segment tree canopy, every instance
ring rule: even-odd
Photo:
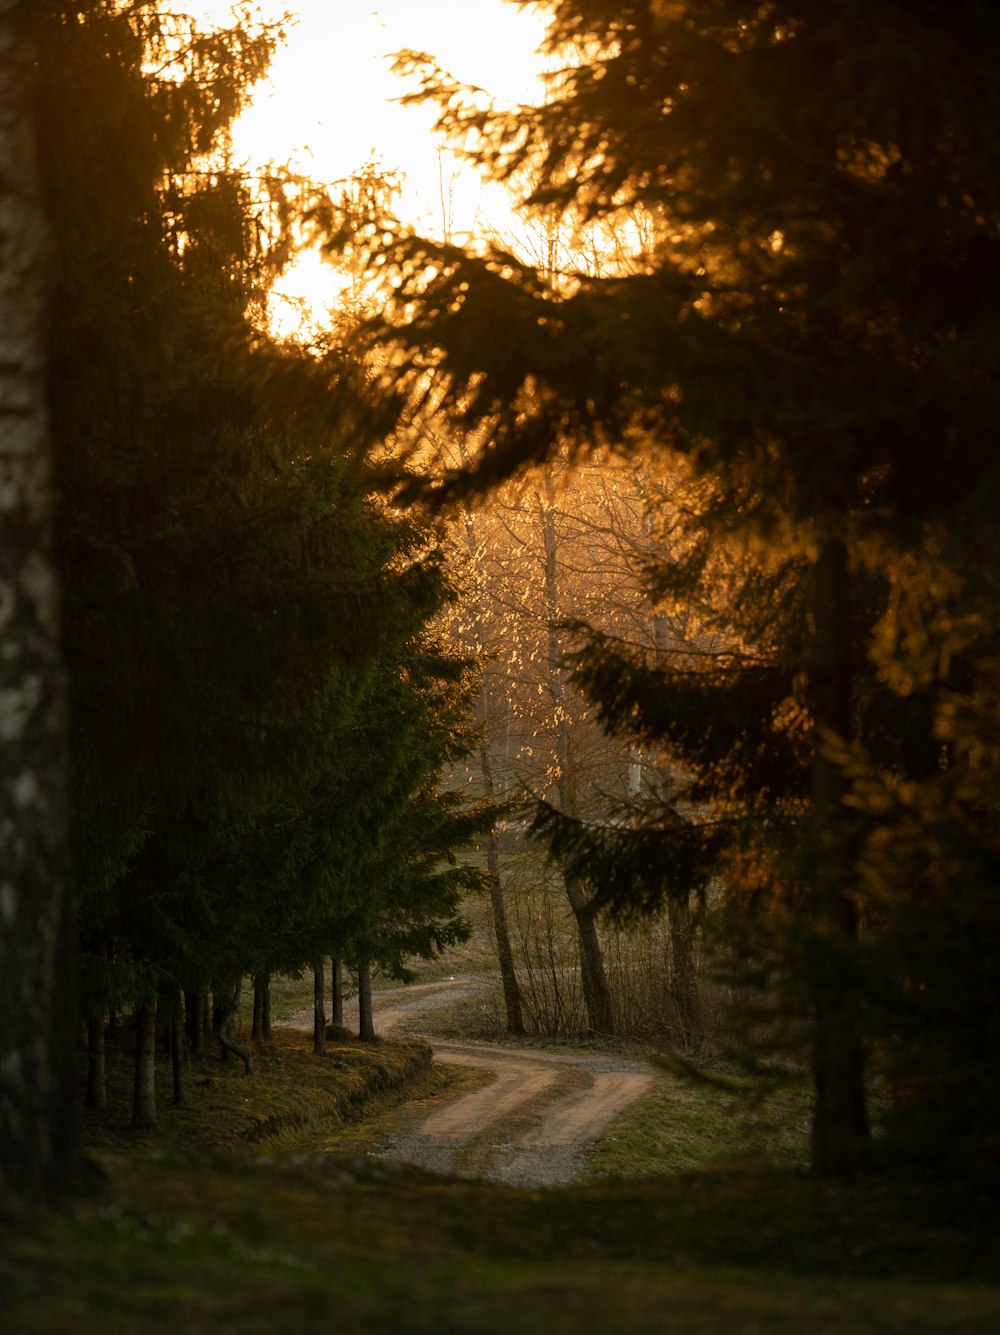
[[[50,287],[44,332],[56,499],[55,556],[62,590],[64,650],[70,683],[71,813],[85,1016],[99,1027],[107,1012],[150,1006],[158,994],[169,1018],[180,994],[213,993],[223,1013],[241,973],[302,968],[336,942],[402,969],[408,954],[432,954],[463,931],[459,893],[475,876],[446,864],[483,821],[482,812],[441,791],[445,766],[466,745],[470,665],[440,651],[426,628],[451,595],[434,525],[386,506],[372,448],[384,444],[369,368],[331,341],[322,352],[274,339],[264,324],[264,293],[289,256],[310,188],[275,174],[252,178],[230,164],[228,129],[266,69],[280,31],[239,12],[229,27],[211,31],[154,3],[54,0],[20,9],[16,31],[38,56],[25,78],[38,148],[41,203],[50,231]],[[65,1028],[73,1041],[74,1002],[66,969]],[[60,1086],[62,1103],[74,1097],[71,1078]]]
[[[902,1124],[933,1108],[941,1126],[978,1126],[997,1067],[973,1069],[970,1050],[993,1051],[996,853],[991,751],[997,560],[990,511],[995,506],[1000,87],[994,73],[1000,22],[991,4],[884,6],[703,0],[546,4],[551,75],[545,103],[507,112],[458,86],[425,55],[408,53],[399,66],[439,108],[439,125],[483,170],[518,190],[526,211],[597,236],[614,230],[619,254],[634,235],[633,253],[601,273],[551,271],[488,244],[471,251],[414,236],[387,217],[346,216],[332,246],[369,239],[374,270],[388,275],[386,315],[369,323],[367,338],[393,349],[392,389],[408,409],[440,410],[481,449],[463,468],[442,468],[422,489],[443,498],[480,490],[559,451],[574,457],[606,450],[680,458],[702,486],[686,554],[651,573],[654,588],[710,606],[733,651],[705,672],[676,657],[654,662],[592,636],[575,656],[576,676],[612,726],[666,747],[693,778],[686,818],[646,817],[662,832],[636,856],[596,857],[603,835],[577,827],[578,865],[612,870],[618,901],[648,902],[680,866],[702,878],[713,865],[731,894],[755,886],[795,924],[778,957],[811,1036],[816,1093],[814,1163],[825,1171],[855,1166],[867,1141],[865,1062],[889,1060]],[[704,835],[715,841],[728,814],[732,835],[706,864]],[[949,1070],[951,1083],[920,1080],[919,1067]],[[985,933],[972,942],[970,914]]]

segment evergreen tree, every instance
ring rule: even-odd
[[[940,802],[940,781],[873,717],[888,685],[897,719],[917,717],[924,737],[940,742],[952,797],[943,820],[952,852],[973,820],[976,875],[966,907],[997,929],[986,888],[993,864],[991,820],[970,738],[991,735],[980,665],[991,641],[973,567],[993,557],[983,499],[996,497],[996,385],[1000,91],[991,69],[1000,41],[997,8],[981,1],[872,8],[855,3],[755,5],[736,0],[619,4],[551,2],[548,52],[561,60],[544,105],[507,114],[466,95],[422,56],[402,62],[441,109],[440,123],[492,176],[522,185],[525,205],[587,227],[649,219],[657,240],[645,261],[604,277],[566,276],[555,290],[536,268],[494,248],[474,255],[408,235],[383,217],[373,229],[380,266],[394,282],[389,319],[373,323],[370,336],[396,348],[397,383],[413,403],[441,406],[482,450],[473,467],[442,476],[438,494],[461,495],[560,450],[673,448],[711,483],[714,500],[699,522],[708,539],[735,541],[761,570],[748,646],[752,660],[769,625],[781,637],[762,665],[735,657],[722,674],[722,692],[688,682],[699,773],[708,771],[725,737],[746,766],[723,760],[756,806],[770,802],[782,748],[798,752],[786,780],[803,807],[769,872],[809,933],[794,971],[811,1024],[816,1098],[813,1157],[819,1171],[850,1170],[864,1151],[864,1004],[881,983],[897,1016],[925,985],[900,956],[861,991],[869,943],[884,937],[909,958],[902,923],[932,922],[886,860],[871,862],[886,826],[877,784],[916,783]],[[952,1002],[995,1014],[995,980],[983,941],[951,958],[947,981],[929,987],[941,1019]],[[905,801],[897,818],[928,839],[930,825]],[[925,1050],[928,1062],[958,1049],[953,1037]],[[861,857],[880,893],[861,892]],[[932,898],[941,911],[947,882],[938,878]],[[901,666],[916,654],[925,660],[920,675]],[[775,599],[786,602],[779,623],[767,619]],[[905,706],[918,680],[922,709]],[[907,588],[914,567],[921,571],[920,593]],[[852,779],[851,755],[869,782]]]
[[[64,587],[73,712],[74,829],[80,888],[86,1013],[96,1040],[106,1011],[136,1007],[140,1019],[135,1124],[153,1122],[149,1075],[156,1010],[176,1025],[177,995],[214,993],[221,1042],[242,975],[313,962],[332,916],[365,912],[367,850],[355,836],[364,829],[377,842],[435,770],[397,758],[424,749],[443,756],[431,710],[394,735],[391,725],[406,644],[415,641],[444,596],[439,561],[423,532],[373,498],[380,478],[365,452],[379,437],[365,370],[334,348],[321,355],[274,342],[260,326],[261,295],[288,253],[295,214],[224,166],[227,127],[264,69],[277,34],[240,26],[210,34],[149,4],[117,5],[82,0],[39,7],[39,123],[47,204],[54,221],[54,304],[62,316],[49,329],[50,385],[59,500],[58,553]],[[350,769],[376,716],[387,740],[387,779],[372,756],[368,786]],[[423,917],[454,917],[454,899],[444,896]],[[441,849],[441,830],[428,830],[426,848]]]

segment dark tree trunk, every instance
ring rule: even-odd
[[[364,1041],[373,1041],[376,1037],[373,1018],[371,976],[369,963],[366,961],[358,965],[359,1033],[359,1038]]]
[[[254,976],[254,1004],[252,1028],[252,1037],[254,1041],[270,1038],[271,1034],[270,1025],[270,973],[262,972]]]
[[[253,1059],[250,1050],[237,1043],[233,1037],[232,1032],[238,1007],[240,991],[240,984],[238,980],[231,992],[227,989],[223,993],[223,1004],[217,1009],[216,1036],[220,1051],[220,1061],[227,1062],[230,1054],[238,1056],[244,1065],[244,1074],[250,1077],[253,1073]]]
[[[686,1049],[695,1046],[699,1023],[699,1000],[694,958],[692,929],[689,898],[670,895],[667,905],[670,949],[668,988],[679,1026],[681,1045]]]
[[[343,1026],[344,1021],[343,998],[343,969],[342,962],[338,959],[332,959],[330,972],[331,982],[331,1023],[338,1026]]]
[[[183,1010],[182,997],[178,994],[176,1001],[176,1010],[170,1027],[173,1104],[177,1106],[184,1104],[184,1072],[187,1059],[187,1046],[185,1029],[183,1021]]]
[[[184,995],[186,1028],[189,1050],[193,1056],[199,1057],[205,1054],[205,1025],[204,1020],[206,1003],[204,994],[200,993],[189,992]]]
[[[557,540],[554,520],[555,506],[555,486],[551,472],[546,470],[543,481],[546,502],[540,510],[546,560],[545,571],[546,610],[548,619],[548,666],[550,690],[557,717],[555,742],[558,765],[556,787],[561,811],[570,818],[578,815],[577,791],[568,714],[566,707],[558,623],[560,613]],[[564,870],[563,879],[567,896],[577,928],[583,992],[590,1030],[602,1034],[613,1034],[616,1028],[613,1003],[606,976],[593,908],[581,882]]]
[[[68,773],[66,687],[59,643],[58,581],[52,547],[53,492],[46,387],[47,269],[48,232],[42,201],[33,118],[35,56],[32,30],[39,6],[5,0],[0,5],[0,478],[0,599],[3,627],[0,685],[3,730],[3,764],[0,776],[0,1106],[0,1178],[5,1187],[22,1197],[55,1199],[75,1189],[79,1171],[75,922],[70,871],[67,791]]]
[[[567,896],[576,921],[580,954],[582,984],[589,1025],[592,1031],[599,1034],[613,1035],[616,1027],[613,1003],[605,972],[602,953],[593,909],[580,882],[568,875],[563,875]]]
[[[88,1023],[88,1068],[86,1098],[86,1105],[97,1110],[106,1109],[105,1025],[103,1016]]]
[[[499,866],[498,848],[495,831],[491,828],[487,841],[487,864],[495,943],[504,996],[507,1034],[523,1035],[525,1031],[521,993],[514,963]],[[490,703],[487,673],[483,674],[477,704],[477,722],[483,733],[479,754],[484,798],[492,805],[495,801],[495,788],[490,747]],[[477,562],[479,549],[476,537],[474,515],[471,509],[465,513],[466,542],[470,559]],[[476,625],[476,639],[481,640],[482,628]],[[467,462],[464,445],[462,448],[463,460]]]
[[[494,933],[504,995],[507,1033],[514,1036],[525,1034],[521,994],[516,972],[499,869],[499,855],[495,830],[491,828],[487,838],[487,864]],[[479,756],[485,797],[492,803],[496,797],[489,746],[484,742],[479,751]],[[489,721],[485,679],[481,691],[480,715],[483,726]]]
[[[491,829],[487,838],[487,867],[489,875],[489,887],[494,933],[505,1003],[506,1031],[511,1036],[525,1035],[526,1030],[523,1017],[521,992],[514,962],[502,885],[500,880],[498,851],[495,833]]]
[[[322,1055],[326,1049],[325,985],[324,961],[320,960],[314,966],[314,1007],[313,1048],[315,1054]]]
[[[210,1049],[214,1032],[214,1011],[213,998],[211,992],[206,992],[202,997],[201,1011],[202,1021],[202,1042],[199,1056]]]
[[[813,1169],[820,1174],[841,1174],[857,1168],[869,1136],[859,998],[842,968],[855,952],[859,924],[853,892],[855,841],[852,816],[845,804],[845,785],[840,764],[831,751],[831,742],[846,742],[851,736],[851,631],[850,578],[847,548],[841,540],[828,540],[822,545],[814,572],[813,616],[814,629],[809,668],[809,692],[815,732],[813,768],[813,818],[815,829],[815,861],[812,876],[816,928],[829,957],[813,969],[814,1032],[813,1069],[815,1096],[812,1136]]]
[[[155,1081],[156,1028],[157,1014],[156,999],[149,999],[142,1004],[136,1014],[136,1039],[133,1108],[131,1126],[136,1129],[145,1130],[155,1126],[157,1119]]]

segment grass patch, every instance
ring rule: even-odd
[[[999,1235],[996,1206],[942,1189],[821,1184],[785,1173],[754,1171],[678,1176],[657,1181],[527,1192],[432,1178],[413,1170],[335,1157],[261,1163],[246,1158],[129,1156],[117,1162],[108,1200],[85,1204],[69,1217],[7,1218],[0,1258],[5,1328],[23,1335],[153,1335],[162,1331],[263,1333],[294,1325],[297,1335],[329,1331],[467,1335],[598,1330],[627,1334],[667,1328],[675,1335],[715,1332],[921,1335],[947,1331],[986,1335],[1000,1323],[1000,1292],[990,1285]]]
[[[206,1061],[192,1066],[187,1106],[171,1109],[166,1070],[161,1074],[161,1126],[143,1136],[126,1129],[130,1064],[124,1050],[111,1052],[113,1106],[104,1120],[89,1114],[89,1136],[108,1169],[102,1192],[62,1215],[26,1210],[0,1198],[0,1326],[13,1335],[264,1335],[290,1327],[299,1335],[431,1335],[551,1335],[589,1330],[631,1335],[669,1328],[671,1335],[945,1335],[989,1335],[1000,1326],[996,1257],[1000,1252],[1000,1203],[968,1184],[814,1181],[795,1170],[804,1100],[794,1089],[753,1110],[726,1092],[661,1074],[654,1093],[618,1123],[591,1163],[592,1180],[569,1188],[526,1191],[446,1178],[362,1156],[379,1138],[481,1080],[483,1074],[450,1067],[412,1073],[413,1101],[391,1109],[395,1082],[424,1051],[412,1042],[332,1042],[324,1059],[313,1056],[308,1035],[281,1031],[257,1053],[258,1075]],[[382,1104],[378,1117],[354,1125],[362,1086]],[[733,1150],[758,1156],[734,1166]]]
[[[384,1107],[373,1101],[362,1120],[338,1128],[327,1135],[314,1140],[312,1148],[323,1153],[351,1153],[379,1156],[400,1135],[410,1132],[440,1107],[491,1082],[492,1074],[484,1069],[441,1064],[436,1065],[407,1084],[405,1101],[395,1101]]]
[[[481,987],[477,978],[474,990],[468,994],[435,1006],[420,1009],[411,1016],[400,1017],[392,1031],[398,1034],[416,1033],[444,1039],[482,1041],[496,1041],[504,1036],[504,1027],[499,1018],[498,1001],[502,1008],[502,993],[499,987],[488,983]]]
[[[805,1170],[809,1161],[809,1125],[812,1095],[805,1084],[775,1091],[764,1098],[756,1098],[749,1086],[742,1092],[728,1092],[666,1073],[658,1075],[655,1090],[628,1108],[588,1153],[583,1179],[589,1181],[611,1178],[620,1180],[686,1172],[693,1169],[718,1168],[733,1161],[753,1159],[794,1170]]]
[[[192,1060],[186,1072],[185,1102],[180,1106],[173,1106],[171,1072],[162,1060],[157,1069],[158,1126],[147,1132],[130,1129],[132,1068],[131,1043],[128,1034],[109,1044],[107,1058],[107,1111],[84,1110],[84,1132],[87,1143],[95,1152],[138,1153],[167,1148],[183,1150],[227,1150],[253,1145],[262,1147],[277,1137],[307,1136],[352,1121],[378,1099],[400,1099],[407,1084],[429,1070],[430,1048],[414,1040],[383,1039],[373,1044],[346,1039],[329,1040],[323,1057],[313,1054],[311,1037],[296,1030],[278,1029],[273,1038],[255,1047],[255,1075],[245,1078],[238,1059],[222,1064],[215,1056]]]

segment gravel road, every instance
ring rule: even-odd
[[[549,1049],[439,1039],[425,1034],[437,1062],[481,1069],[493,1077],[487,1085],[459,1096],[404,1130],[389,1134],[382,1155],[443,1172],[520,1186],[553,1186],[572,1182],[582,1167],[581,1153],[605,1130],[614,1117],[649,1089],[653,1078],[646,1066],[608,1054],[562,1047]],[[405,1020],[408,1033],[413,1033],[420,1013],[474,994],[482,985],[472,978],[457,979],[381,992],[374,999],[377,1032],[387,1035]],[[292,1022],[311,1028],[310,1012]]]

